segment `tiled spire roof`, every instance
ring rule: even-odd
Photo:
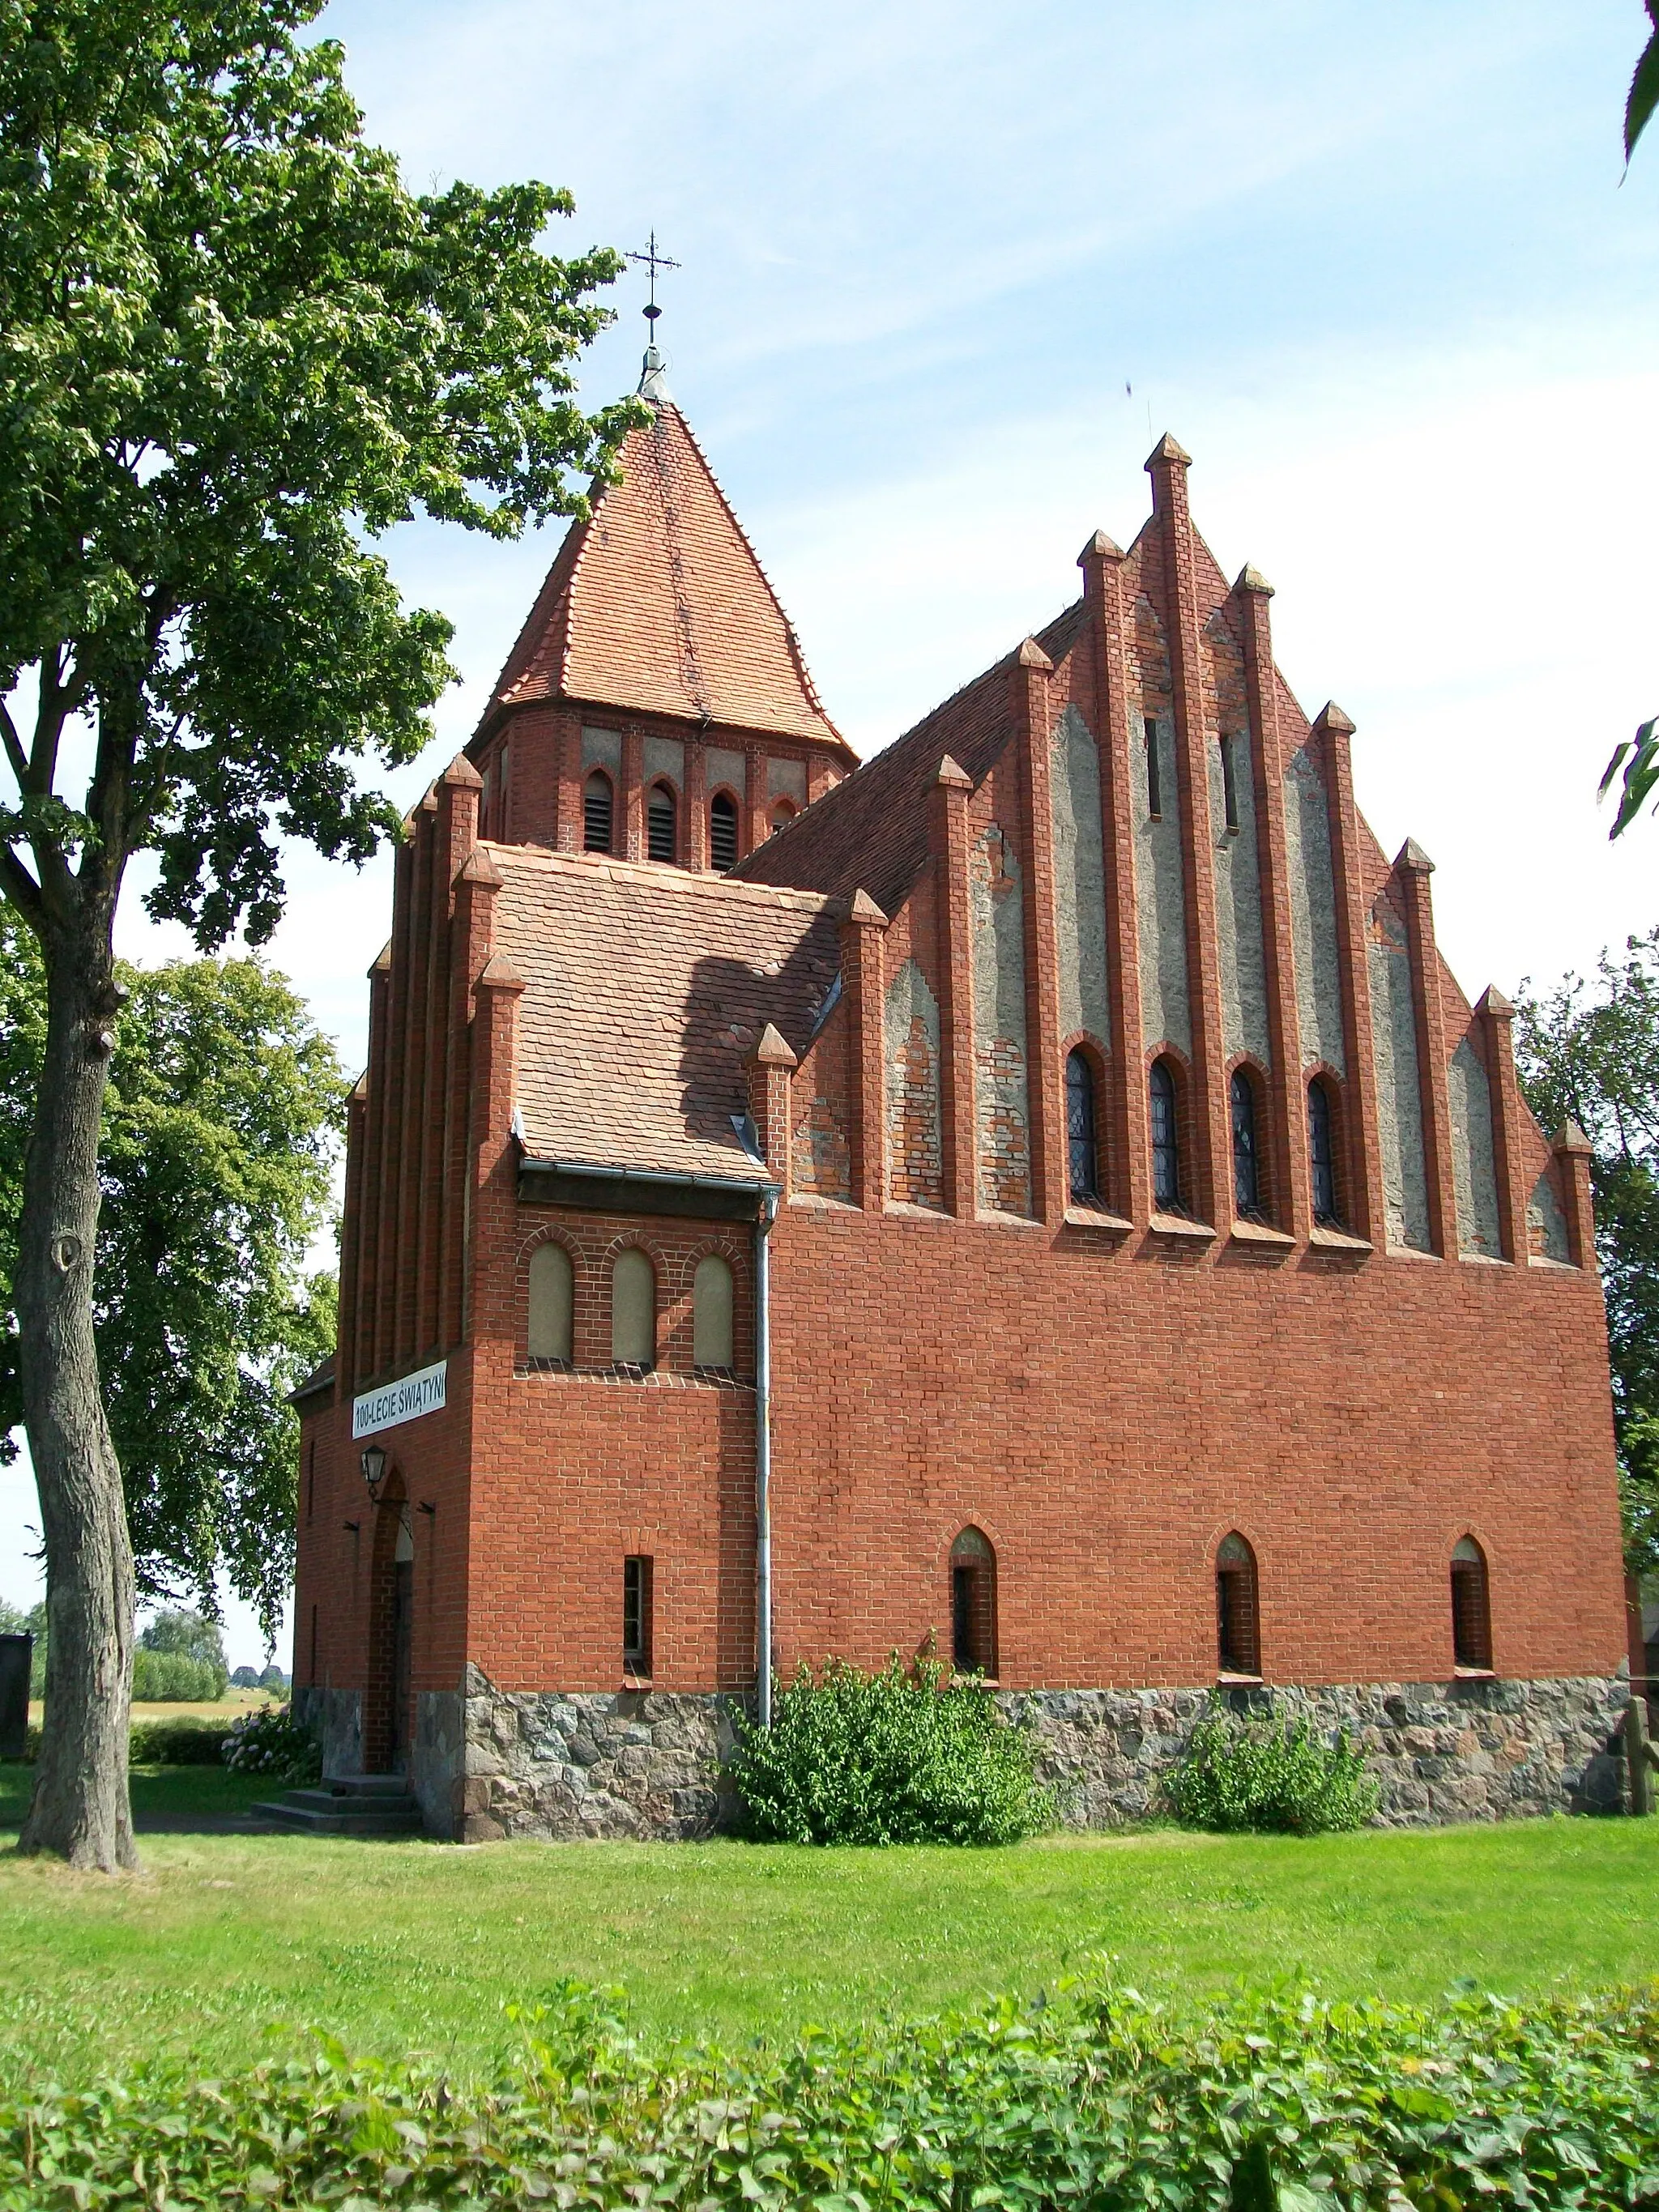
[[[486,721],[505,707],[556,697],[823,741],[853,757],[819,702],[795,634],[678,408],[665,401],[653,406],[652,423],[629,432],[620,454],[622,481],[599,499],[590,521],[572,525],[492,694]]]

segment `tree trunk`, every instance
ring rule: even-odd
[[[105,1414],[93,1327],[92,1293],[100,1188],[97,1158],[116,1006],[112,945],[113,902],[81,886],[68,917],[48,923],[44,945],[49,1018],[45,1059],[25,1172],[16,1302],[26,1425],[44,1522],[48,1638],[42,1740],[31,1804],[17,1847],[22,1853],[58,1853],[76,1866],[110,1872],[137,1866],[127,1769],[134,1633],[135,1577],[120,1472]]]

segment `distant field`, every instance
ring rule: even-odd
[[[186,1717],[234,1720],[252,1709],[283,1700],[273,1692],[256,1689],[230,1690],[222,1700],[201,1703],[161,1701],[135,1701],[131,1708],[134,1719],[162,1719]],[[43,1707],[40,1700],[32,1700],[28,1710],[31,1723],[39,1727],[43,1720]]]
[[[1311,1840],[1200,1837],[1166,1830],[1046,1840],[1006,1850],[817,1851],[722,1841],[696,1845],[445,1845],[201,1833],[145,1836],[143,1877],[111,1881],[5,1855],[0,1833],[0,2077],[43,2067],[72,2077],[127,2055],[187,2046],[217,2065],[255,2056],[267,2022],[325,2025],[364,2050],[438,2049],[481,2062],[512,2039],[503,2003],[533,1999],[566,1977],[628,1987],[635,2021],[651,2034],[781,2039],[808,2022],[843,2023],[970,2003],[992,1990],[1031,1994],[1098,1953],[1143,1987],[1198,1997],[1243,1977],[1258,1986],[1304,1976],[1330,1993],[1431,1999],[1462,1978],[1516,1994],[1659,1976],[1659,1820],[1558,1820],[1417,1833],[1371,1832]],[[135,1774],[138,1809],[180,1815],[234,1813],[261,1791],[228,1773],[173,1769]],[[0,1831],[15,1831],[26,1800],[28,1769],[0,1765]]]

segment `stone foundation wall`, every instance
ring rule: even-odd
[[[1243,1690],[1228,1693],[1235,1710],[1310,1720],[1323,1734],[1342,1728],[1366,1753],[1381,1789],[1378,1826],[1432,1826],[1584,1811],[1620,1811],[1623,1803],[1624,1767],[1613,1743],[1630,1692],[1623,1675],[1559,1680],[1486,1680]],[[1038,1771],[1059,1792],[1066,1824],[1096,1829],[1146,1818],[1153,1810],[1159,1776],[1175,1762],[1209,1697],[1208,1692],[1162,1690],[1006,1692],[999,1699],[1008,1717],[1030,1724],[1042,1743]]]
[[[692,1840],[730,1823],[734,1808],[720,1777],[734,1741],[727,1700],[715,1696],[626,1692],[582,1694],[500,1692],[475,1668],[468,1667],[465,1701],[465,1735],[452,1833],[466,1841],[496,1840],[506,1837]]]
[[[292,1707],[295,1719],[311,1729],[321,1744],[323,1772],[326,1777],[354,1775],[362,1772],[362,1698],[360,1690],[299,1685],[293,1691]]]
[[[708,1695],[501,1693],[470,1667],[464,1697],[421,1698],[414,1779],[432,1832],[474,1842],[506,1838],[693,1839],[732,1824],[736,1808],[720,1771],[732,1747],[732,1700]],[[1624,1774],[1615,1738],[1629,1691],[1623,1676],[1547,1681],[1485,1680],[1231,1692],[1238,1709],[1310,1718],[1322,1732],[1342,1727],[1365,1749],[1382,1789],[1378,1826],[1429,1826],[1622,1808]],[[1155,1812],[1158,1784],[1208,1702],[1207,1691],[1161,1690],[1000,1692],[999,1705],[1038,1735],[1042,1778],[1055,1785],[1067,1826],[1100,1829],[1146,1819]]]

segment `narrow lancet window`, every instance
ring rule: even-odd
[[[1218,1664],[1221,1674],[1259,1677],[1261,1668],[1257,1573],[1254,1552],[1246,1539],[1236,1531],[1224,1537],[1216,1554],[1216,1587]]]
[[[709,805],[709,837],[711,866],[717,871],[726,872],[735,866],[738,857],[738,811],[735,801],[727,793],[715,793]]]
[[[1147,805],[1150,819],[1157,821],[1162,818],[1161,774],[1158,723],[1150,716],[1145,719],[1145,740]]]
[[[1490,1672],[1492,1663],[1487,1565],[1482,1548],[1472,1537],[1464,1536],[1453,1549],[1450,1569],[1451,1600],[1455,1663],[1459,1669]]]
[[[659,783],[652,787],[647,805],[647,855],[653,861],[672,863],[677,860],[677,808],[674,793],[668,786]]]
[[[1093,1072],[1084,1052],[1075,1049],[1067,1057],[1066,1077],[1069,1186],[1071,1199],[1082,1204],[1098,1199],[1096,1117]]]
[[[584,849],[588,852],[608,854],[612,850],[613,790],[609,776],[597,769],[587,777],[584,787]]]
[[[1149,1079],[1150,1129],[1152,1172],[1152,1200],[1155,1212],[1174,1212],[1182,1204],[1176,1085],[1168,1060],[1159,1060],[1153,1064]]]
[[[1235,1214],[1248,1218],[1260,1212],[1261,1183],[1256,1128],[1255,1090],[1249,1075],[1243,1067],[1234,1071],[1230,1086],[1234,1177]]]
[[[951,1553],[952,1659],[956,1671],[992,1676],[997,1673],[995,1558],[991,1543],[978,1528],[969,1527],[957,1534]]]
[[[1308,1093],[1308,1118],[1312,1206],[1316,1222],[1322,1225],[1334,1225],[1338,1218],[1332,1105],[1329,1094],[1324,1084],[1316,1079],[1310,1084]]]
[[[653,1560],[649,1556],[631,1555],[624,1559],[623,1590],[623,1656],[625,1672],[638,1676],[648,1676],[652,1674],[653,1610]]]
[[[1237,754],[1239,740],[1236,736],[1222,735],[1218,740],[1222,773],[1225,829],[1232,834],[1240,830],[1237,761]]]

